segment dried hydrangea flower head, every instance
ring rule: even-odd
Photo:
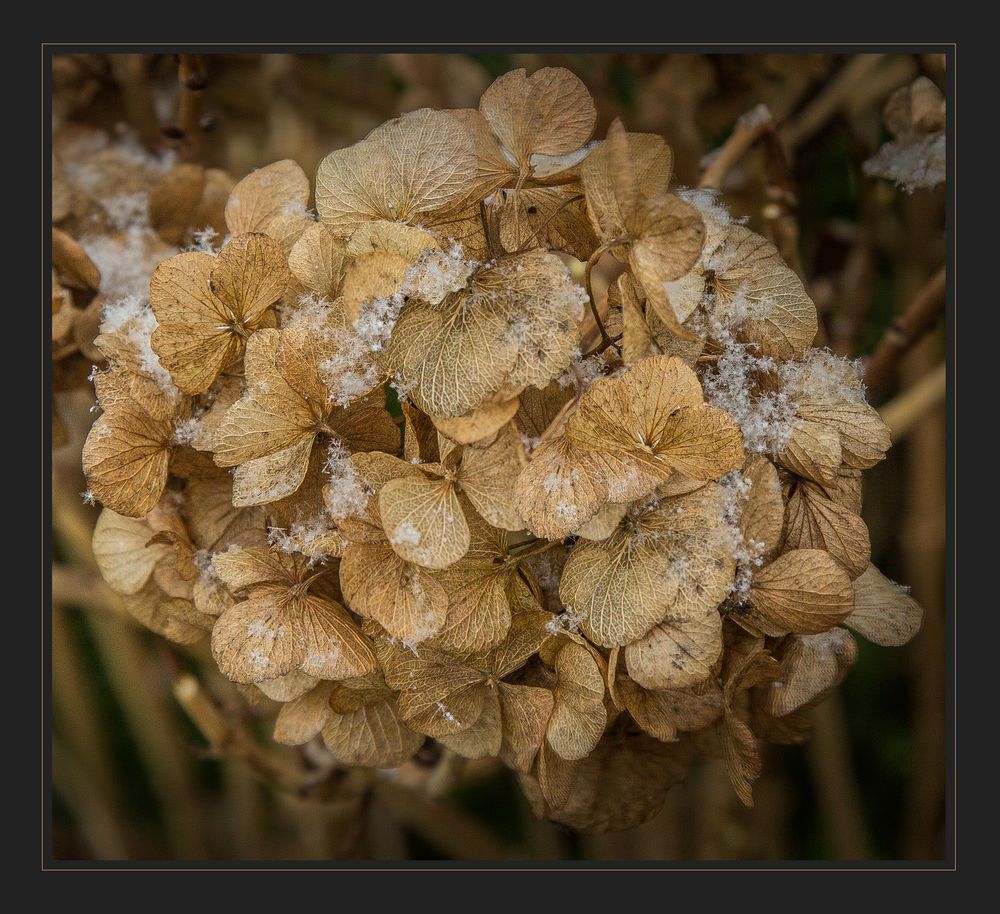
[[[151,274],[148,305],[106,313],[99,344],[110,364],[94,378],[102,410],[83,455],[91,489],[105,506],[94,540],[101,572],[142,622],[173,641],[209,640],[222,674],[281,703],[274,739],[323,746],[338,764],[400,766],[429,738],[464,758],[497,757],[517,772],[536,812],[581,830],[627,829],[653,814],[700,753],[725,757],[736,793],[748,804],[761,766],[758,741],[778,732],[804,732],[799,714],[837,686],[857,655],[851,630],[880,644],[903,644],[920,628],[919,606],[872,566],[869,536],[860,515],[860,474],[884,458],[890,440],[852,365],[813,347],[817,313],[801,282],[772,245],[732,219],[710,191],[670,191],[671,151],[659,136],[629,133],[618,120],[594,142],[594,103],[580,80],[563,68],[509,72],[484,92],[478,110],[413,110],[326,157],[317,170],[313,216],[309,181],[294,162],[278,162],[240,180],[225,200],[223,244],[172,254]],[[156,219],[172,233],[207,191],[208,175],[170,173],[175,210],[159,202]],[[604,253],[620,265],[605,302],[593,300],[589,271]],[[68,241],[62,245],[61,282],[94,283],[87,264]]]
[[[943,184],[946,176],[945,99],[940,91],[930,79],[921,76],[910,85],[896,90],[889,99],[884,110],[884,122],[895,139],[884,144],[863,166],[866,174],[892,181],[909,193],[919,189],[931,189]]]

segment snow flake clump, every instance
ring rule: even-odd
[[[805,396],[849,402],[865,402],[865,388],[862,378],[862,360],[851,361],[838,356],[826,349],[810,349],[803,361],[785,363],[778,371],[783,387],[790,396]]]
[[[193,232],[193,243],[191,250],[196,252],[205,253],[213,256],[217,254],[218,250],[215,246],[215,240],[218,236],[218,232],[211,226],[206,226]]]
[[[719,192],[712,188],[686,188],[678,191],[677,196],[697,209],[702,215],[720,227],[724,227],[733,224],[740,224],[747,221],[746,217],[739,219],[734,218],[725,205],[718,200]]]
[[[428,248],[421,252],[417,259],[405,272],[401,290],[404,295],[412,296],[433,305],[439,304],[449,293],[458,291],[464,288],[469,277],[479,265],[477,261],[464,259],[462,245],[456,242],[448,251],[432,248]]]
[[[335,520],[361,513],[367,506],[371,493],[368,487],[349,459],[350,453],[339,441],[333,440],[329,446],[324,470],[330,479],[330,483],[324,493],[328,514]]]
[[[607,367],[604,353],[597,353],[586,358],[578,350],[571,358],[570,365],[564,373],[556,379],[560,387],[577,386],[585,390],[598,378],[602,376]]]
[[[320,375],[330,391],[331,398],[339,405],[344,406],[373,389],[381,379],[373,358],[374,354],[385,350],[404,302],[404,295],[399,291],[390,296],[376,299],[363,306],[352,330],[332,330],[335,353],[319,364]]]
[[[545,627],[547,631],[553,634],[558,634],[561,632],[579,633],[579,629],[582,622],[586,620],[588,613],[586,610],[575,611],[572,606],[566,606],[562,613],[555,615],[545,623]]]
[[[167,371],[161,364],[158,356],[151,347],[151,337],[158,324],[149,303],[141,297],[132,295],[108,303],[104,308],[102,321],[99,328],[101,334],[119,334],[130,344],[137,356],[141,373],[156,381],[167,396],[174,401],[180,399],[180,394]]]
[[[421,540],[421,535],[418,529],[412,524],[408,522],[403,522],[396,527],[390,538],[390,542],[395,545],[407,544],[416,546],[420,544]]]
[[[722,544],[738,564],[730,595],[737,602],[744,602],[748,597],[755,568],[761,567],[766,544],[751,539],[744,539],[739,523],[743,511],[748,500],[752,482],[738,471],[734,471],[721,478],[720,483],[724,496],[723,514],[720,519],[719,534]]]
[[[776,456],[784,450],[792,434],[792,423],[796,414],[793,402],[785,390],[757,390],[758,377],[777,371],[778,365],[769,357],[759,355],[757,344],[740,342],[732,331],[746,316],[744,309],[737,308],[731,321],[723,322],[713,315],[707,318],[707,334],[723,349],[715,365],[704,373],[702,383],[706,402],[729,413],[740,426],[746,449],[754,453]]]

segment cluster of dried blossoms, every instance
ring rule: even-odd
[[[157,373],[156,357],[148,347],[148,336],[156,322],[148,308],[150,274],[161,261],[179,252],[179,245],[193,240],[186,228],[189,224],[200,226],[203,238],[225,230],[223,209],[234,182],[222,171],[189,164],[175,164],[171,155],[151,155],[131,136],[113,138],[101,130],[81,125],[66,125],[54,132],[52,166],[52,317],[51,333],[54,391],[85,387],[94,363],[137,359],[142,371]],[[114,332],[133,316],[140,322],[128,332],[132,344],[123,351]],[[53,445],[58,447],[67,441],[67,431],[53,404]]]
[[[946,178],[946,144],[945,140],[946,106],[944,96],[928,77],[919,77],[911,85],[902,87],[892,94],[884,108],[884,122],[894,139],[884,144],[863,166],[865,174],[892,181],[909,193],[919,189],[931,189],[942,185]]]
[[[430,738],[466,758],[498,757],[517,771],[538,812],[583,830],[628,828],[652,814],[698,753],[723,754],[744,802],[761,767],[756,740],[800,740],[807,726],[797,713],[839,683],[857,652],[847,626],[881,644],[902,644],[920,627],[920,607],[870,565],[869,535],[860,516],[860,472],[883,458],[890,440],[852,365],[810,346],[817,328],[815,307],[772,245],[733,220],[710,193],[668,190],[672,154],[661,138],[612,126],[604,142],[590,142],[596,112],[584,85],[565,69],[508,72],[485,91],[478,110],[410,112],[319,165],[312,215],[308,177],[290,160],[259,169],[235,186],[224,209],[228,234],[219,251],[191,250],[162,261],[151,278],[149,301],[107,323],[97,343],[110,362],[94,379],[102,410],[83,451],[90,491],[104,504],[93,545],[104,575],[139,619],[168,638],[190,643],[208,635],[221,673],[282,703],[274,738],[290,745],[320,739],[340,763],[385,768],[400,765]],[[591,269],[606,252],[621,266],[605,300],[591,296]]]

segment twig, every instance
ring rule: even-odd
[[[529,548],[512,555],[509,561],[513,563],[519,562],[525,559],[545,552],[562,545],[562,540],[549,541],[538,541],[531,543]]]
[[[67,806],[94,860],[125,860],[130,856],[125,838],[123,824],[118,821],[113,808],[98,786],[62,743],[57,735],[52,734],[50,743],[52,756],[52,781],[54,789]]]
[[[902,440],[925,415],[945,401],[946,389],[946,364],[942,361],[938,367],[929,372],[918,382],[881,407],[879,411],[884,422],[889,427],[894,445]]]
[[[90,825],[102,832],[111,827],[108,823],[116,823],[119,836],[127,833],[113,753],[108,742],[108,729],[103,726],[92,686],[91,677],[84,667],[64,610],[53,608],[52,613],[52,692],[53,714],[66,749],[64,756],[71,758],[79,777],[68,776],[67,787],[82,783],[100,802],[101,822],[89,823],[79,822],[85,834]],[[94,804],[81,797],[81,815],[93,810]]]
[[[845,719],[839,697],[834,693],[813,710],[814,733],[808,744],[807,750],[810,767],[828,829],[834,856],[842,860],[855,860],[870,859],[871,853],[850,755]]]
[[[199,162],[201,157],[201,127],[203,93],[208,81],[201,56],[194,54],[179,54],[178,76],[180,87],[179,124],[183,136],[182,159],[186,162]]]
[[[947,779],[946,762],[947,728],[946,658],[947,624],[945,612],[945,582],[946,450],[942,445],[945,433],[945,417],[942,410],[930,412],[914,427],[904,450],[904,513],[899,523],[903,579],[912,586],[912,595],[924,609],[923,629],[908,648],[913,700],[908,712],[914,739],[909,753],[912,760],[901,838],[901,856],[913,859],[929,859],[943,855],[944,802]],[[926,336],[907,359],[902,372],[904,380],[921,378],[940,357],[935,340]]]
[[[864,379],[873,399],[877,399],[889,385],[901,358],[918,340],[934,326],[944,309],[946,298],[946,273],[944,266],[929,279],[911,301],[903,313],[896,317],[886,330],[866,365]]]
[[[612,242],[601,245],[595,250],[586,263],[584,274],[584,282],[586,291],[588,295],[588,302],[596,325],[601,337],[601,352],[612,344],[611,339],[607,332],[596,304],[592,286],[592,270],[603,254],[612,247]]]
[[[438,762],[432,770],[426,782],[425,789],[428,796],[438,799],[447,795],[457,782],[464,766],[465,759],[450,749],[443,748],[441,756]]]
[[[506,860],[509,856],[489,831],[477,822],[448,804],[433,799],[417,791],[400,786],[384,778],[376,778],[373,787],[375,795],[389,808],[400,823],[415,830],[431,843],[454,859],[467,860]]]
[[[766,105],[761,104],[740,116],[732,133],[722,146],[712,154],[699,182],[701,188],[720,188],[728,172],[745,153],[752,146],[766,133],[774,129],[774,117]]]
[[[122,619],[124,611],[121,600],[99,575],[82,568],[53,563],[51,570],[52,582],[52,602],[60,606],[78,606],[88,610],[108,613]]]
[[[206,857],[203,805],[198,795],[191,758],[183,749],[184,738],[180,730],[176,708],[162,689],[157,689],[151,681],[149,649],[138,633],[105,614],[88,614],[86,620],[95,640],[101,661],[149,777],[150,783],[164,815],[164,823],[173,857],[183,859],[200,859]]]
[[[781,128],[779,135],[787,150],[793,151],[818,131],[832,118],[848,104],[860,86],[866,82],[877,68],[885,55],[879,54],[861,54],[852,58],[823,90],[814,98],[798,117]]]
[[[227,761],[222,767],[222,787],[225,809],[223,819],[231,853],[238,859],[260,859],[267,856],[264,820],[264,794],[259,783],[251,774],[245,766],[235,761]]]
[[[206,694],[197,678],[190,674],[183,673],[175,679],[173,690],[175,696],[188,716],[206,739],[215,754],[241,761],[262,781],[281,790],[297,792],[312,785],[303,769],[290,764],[267,751],[236,722],[226,717],[211,698]]]
[[[139,54],[110,54],[109,58],[113,77],[118,85],[130,124],[136,127],[142,142],[148,149],[155,150],[161,145],[161,136],[150,91],[147,69],[147,55]]]

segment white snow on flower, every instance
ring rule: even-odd
[[[345,406],[377,386],[381,378],[373,359],[374,354],[385,350],[404,302],[404,294],[397,292],[390,296],[376,299],[363,305],[352,330],[333,330],[334,354],[319,364],[320,376],[330,391],[331,397],[338,405]]]
[[[167,371],[161,364],[158,356],[152,348],[151,337],[158,324],[147,299],[131,295],[105,305],[99,330],[100,334],[120,334],[131,345],[138,358],[140,372],[157,382],[167,397],[175,401],[180,398],[180,394]]]
[[[479,265],[477,261],[465,259],[462,245],[456,242],[447,252],[436,248],[428,248],[421,252],[416,261],[406,270],[400,290],[405,295],[414,297],[433,305],[439,304],[449,293],[461,290],[466,284],[469,277]]]
[[[546,622],[545,627],[547,631],[553,634],[558,634],[562,632],[579,633],[580,624],[587,619],[588,614],[586,610],[575,611],[572,606],[565,606],[563,612],[554,616]]]
[[[750,496],[752,481],[736,470],[720,479],[720,485],[724,494],[724,505],[718,533],[721,543],[737,564],[736,572],[730,593],[732,598],[738,602],[743,602],[747,599],[755,570],[763,564],[763,557],[768,545],[751,539],[744,539],[739,522]]]
[[[218,232],[211,226],[205,226],[193,232],[193,245],[191,250],[198,252],[205,253],[213,256],[217,254],[217,249],[215,246],[215,240],[218,236]]]
[[[571,358],[570,366],[556,380],[560,387],[579,386],[585,391],[595,380],[603,375],[607,366],[605,355],[601,352],[585,358],[578,350]]]
[[[350,453],[338,440],[332,440],[328,448],[324,470],[330,481],[324,492],[327,511],[334,520],[361,513],[366,507],[371,496],[371,491],[350,461]]]
[[[408,522],[403,522],[394,529],[390,537],[390,542],[395,545],[401,545],[406,544],[415,546],[420,544],[421,540],[421,535],[418,529],[412,524]]]

